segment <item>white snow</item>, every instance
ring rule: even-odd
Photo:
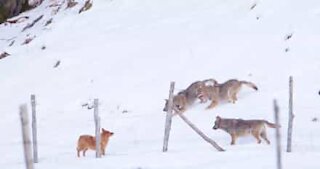
[[[274,120],[272,102],[276,98],[280,104],[283,168],[292,169],[320,169],[320,122],[312,122],[313,118],[320,118],[320,97],[318,93],[320,89],[320,0],[213,0],[209,1],[189,0],[161,0],[156,1],[140,0],[93,0],[93,8],[78,15],[78,11],[85,1],[77,0],[79,4],[73,8],[65,10],[65,3],[56,15],[52,11],[58,7],[49,7],[50,4],[64,2],[59,0],[45,0],[41,6],[19,16],[29,16],[29,20],[16,24],[0,24],[0,53],[6,51],[12,55],[0,60],[0,131],[1,135],[0,144],[0,169],[24,168],[24,161],[18,108],[20,104],[26,103],[30,106],[30,94],[37,94],[39,161],[34,168],[53,169],[59,168],[70,169],[92,168],[133,169],[164,169],[247,168],[267,169],[276,167],[275,150],[275,130],[267,128],[271,146],[264,143],[258,145],[252,137],[240,138],[235,146],[230,145],[230,135],[220,130],[211,130],[216,116],[233,118]],[[237,104],[221,104],[215,109],[205,111],[206,104],[197,104],[184,114],[210,137],[227,151],[219,152],[200,138],[179,117],[174,117],[171,132],[168,153],[162,153],[165,113],[161,111],[168,94],[170,81],[176,81],[176,91],[186,88],[192,82],[212,77],[221,82],[234,78],[255,82],[259,88],[258,93],[244,86],[240,93]],[[107,155],[100,159],[96,159],[94,151],[89,151],[86,157],[77,158],[76,153],[76,145],[79,134],[94,134],[93,111],[81,106],[86,103],[92,104],[93,98],[99,98],[102,127],[115,132],[107,148]],[[288,81],[291,74],[294,78],[294,106],[293,153],[285,153],[288,116]],[[31,28],[23,32],[20,31],[40,15],[45,16]],[[28,36],[36,38],[27,45],[21,45]],[[54,18],[52,24],[44,26],[50,18]],[[61,62],[58,68],[53,68],[57,61]],[[9,47],[10,42],[12,37],[16,41]],[[286,35],[294,35],[286,41]],[[256,8],[250,10],[254,3]]]

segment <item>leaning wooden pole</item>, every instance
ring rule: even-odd
[[[101,146],[100,141],[101,143],[100,125],[100,120],[99,113],[98,109],[99,103],[98,99],[94,99],[94,116],[95,126],[95,130],[96,146],[96,158],[101,158]]]
[[[22,137],[23,141],[24,155],[26,167],[26,169],[32,169],[34,168],[32,154],[32,148],[30,136],[29,125],[29,121],[27,109],[27,105],[21,105],[20,108],[20,117],[21,123]]]
[[[213,140],[208,137],[199,129],[189,120],[182,114],[180,113],[178,113],[179,117],[185,122],[198,134],[207,142],[210,144],[219,151],[226,151],[221,147]]]
[[[31,100],[32,116],[32,132],[33,148],[33,155],[34,163],[38,163],[38,149],[37,132],[37,126],[36,109],[36,99],[35,95],[31,95]]]
[[[175,82],[171,82],[170,87],[168,103],[168,110],[166,115],[165,128],[164,138],[163,145],[163,150],[161,151],[166,152],[168,151],[168,145],[170,133],[172,120],[173,102],[173,94],[174,90]]]
[[[292,140],[293,124],[294,117],[293,110],[293,80],[292,76],[290,76],[289,81],[289,117],[288,124],[287,141],[287,152],[291,152],[292,150]]]
[[[277,169],[282,169],[282,163],[281,146],[281,139],[280,130],[277,126],[276,131],[276,149],[277,165]],[[275,123],[279,126],[280,126],[279,119],[279,108],[276,100],[274,100],[274,111]]]

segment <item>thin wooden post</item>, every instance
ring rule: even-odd
[[[292,76],[290,76],[289,81],[289,117],[288,124],[287,141],[287,152],[291,152],[292,150],[292,139],[293,123],[294,116],[293,111],[293,80]]]
[[[161,151],[166,152],[168,151],[168,145],[170,133],[172,121],[173,102],[173,94],[174,90],[175,82],[171,82],[170,87],[168,103],[168,110],[166,115],[165,128],[164,139],[163,146],[163,150]]]
[[[100,120],[99,113],[98,109],[99,103],[98,99],[94,99],[94,116],[95,126],[95,130],[96,146],[96,158],[101,158],[101,146],[100,142],[101,138],[100,135],[101,137],[100,130]]]
[[[180,113],[178,113],[179,117],[185,122],[198,134],[207,142],[210,144],[219,151],[226,151],[221,147],[213,140],[208,137],[201,131],[189,120],[182,114]]]
[[[19,109],[20,109],[20,118],[21,122],[22,136],[23,141],[24,155],[26,167],[26,169],[32,169],[34,168],[33,164],[32,153],[31,140],[30,138],[29,123],[27,108],[27,105],[23,104],[25,105],[21,105]]]
[[[31,99],[32,115],[32,131],[33,147],[33,155],[34,163],[38,163],[38,152],[37,135],[37,127],[36,110],[36,100],[35,95],[31,95]]]
[[[280,130],[278,126],[276,129],[276,148],[277,164],[277,169],[282,169],[282,165],[281,150],[281,139]],[[274,111],[275,123],[279,126],[280,126],[279,119],[279,108],[276,100],[274,100]]]

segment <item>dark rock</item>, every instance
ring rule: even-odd
[[[0,59],[2,59],[10,55],[9,53],[5,52],[4,52],[0,54]]]
[[[6,19],[16,16],[22,12],[23,12],[32,8],[29,4],[29,0],[0,0],[0,23],[2,23],[7,20]]]

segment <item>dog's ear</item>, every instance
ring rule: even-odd
[[[220,116],[216,116],[216,119],[219,120],[222,118]]]
[[[103,128],[102,127],[102,132],[106,132],[107,131]]]
[[[166,103],[167,101],[168,103],[168,99],[164,99]]]

